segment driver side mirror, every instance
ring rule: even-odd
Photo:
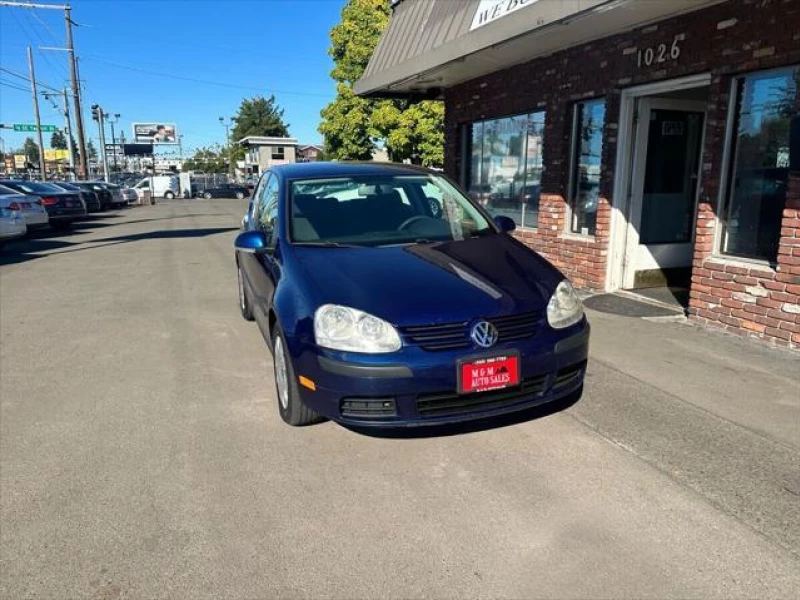
[[[265,234],[259,230],[241,232],[235,239],[234,246],[237,251],[254,254],[266,251],[267,247],[267,242]]]
[[[505,233],[510,233],[516,229],[516,225],[515,221],[511,218],[506,216],[494,216],[494,222],[501,231]]]

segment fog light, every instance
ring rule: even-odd
[[[341,417],[370,418],[391,418],[397,415],[395,398],[346,398],[341,401],[340,408]]]

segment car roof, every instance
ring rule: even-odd
[[[392,163],[362,162],[310,162],[308,163],[293,163],[271,167],[269,171],[284,179],[292,179],[360,176],[369,175],[409,175],[432,174],[431,170],[411,165]]]

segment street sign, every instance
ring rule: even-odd
[[[37,128],[35,124],[13,124],[13,130],[19,132],[36,132]],[[58,131],[58,127],[51,125],[41,125],[41,132],[53,132]]]

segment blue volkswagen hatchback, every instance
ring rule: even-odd
[[[276,167],[261,177],[235,243],[240,308],[245,319],[256,320],[273,355],[280,416],[291,425],[306,425],[323,417],[352,425],[409,426],[448,423],[508,413],[582,392],[590,330],[579,299],[565,277],[546,260],[509,235],[515,223],[507,217],[490,217],[443,175],[406,165],[339,163],[308,163]]]

